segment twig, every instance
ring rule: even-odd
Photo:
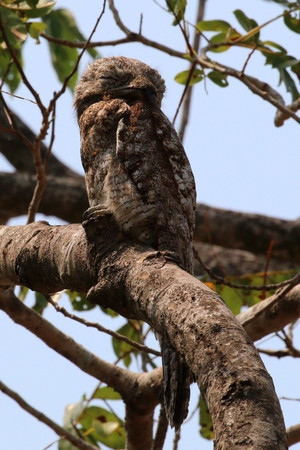
[[[257,348],[258,352],[269,356],[280,358],[288,356],[292,356],[288,350],[287,349],[279,350],[269,350]]]
[[[41,37],[50,42],[52,42],[60,45],[65,46],[72,48],[82,48],[86,45],[86,41],[82,42],[75,42],[63,39],[53,37],[45,33],[41,33]],[[103,41],[89,42],[89,43],[86,48],[91,48],[107,46],[117,46],[122,44],[126,44],[134,41],[134,39],[130,39],[130,37],[126,37],[126,38],[108,41]]]
[[[56,102],[55,102],[53,107],[52,114],[52,121],[51,119],[52,126],[50,142],[49,146],[45,155],[44,164],[45,169],[45,173],[48,174],[49,161],[55,138],[55,131],[56,111]]]
[[[4,27],[2,21],[2,15],[0,12],[0,28],[2,35],[3,40],[5,43],[19,72],[24,83],[35,99],[42,113],[43,113],[47,110],[41,101],[39,94],[35,90],[31,84],[28,80],[23,70],[20,62],[16,54],[7,37],[7,35]]]
[[[256,44],[248,55],[241,71],[241,76],[243,76],[247,66],[249,62],[251,57],[254,53],[257,48],[257,46]]]
[[[52,429],[56,434],[62,438],[67,440],[80,449],[85,450],[94,450],[98,447],[93,446],[71,434],[71,433],[64,429],[53,421],[48,417],[41,412],[37,410],[27,403],[20,395],[13,391],[0,381],[0,390],[5,394],[17,402],[20,407],[25,410],[34,417]]]
[[[186,93],[182,110],[181,121],[178,134],[181,141],[182,142],[184,138],[184,134],[188,123],[189,115],[190,111],[192,94],[193,90],[193,86],[189,86]],[[198,0],[198,7],[196,19],[196,25],[199,21],[203,20],[204,16],[205,6],[206,0]],[[195,28],[193,44],[193,49],[198,53],[199,48],[200,44],[201,34],[197,28]]]
[[[0,88],[0,92],[2,92],[3,93],[19,99],[25,100],[32,103],[36,105],[38,105],[38,103],[30,99],[25,98],[20,96],[18,96],[9,92],[5,91],[1,89]]]
[[[13,60],[11,60],[8,64],[6,69],[2,77],[0,87],[0,92],[4,92],[7,93],[4,91],[2,91],[2,88],[5,82],[5,80],[7,76],[8,75],[10,70],[13,63]]]
[[[266,285],[267,283],[267,276],[271,254],[274,243],[274,240],[272,239],[269,245],[268,251],[267,251],[265,267],[264,272],[263,281],[263,285]],[[266,295],[266,293],[264,289],[261,295],[261,300],[265,299]]]
[[[49,105],[49,110],[53,110],[53,105],[58,99],[65,91],[67,87],[67,85],[69,81],[76,72],[78,68],[80,61],[90,42],[105,12],[106,2],[106,0],[103,0],[103,4],[101,13],[97,19],[95,24],[89,37],[85,43],[78,57],[75,65],[73,69],[70,74],[66,77],[62,86],[62,87],[58,93],[54,93],[54,95]]]
[[[119,340],[127,343],[138,350],[144,352],[153,354],[157,356],[161,356],[160,352],[148,347],[148,346],[138,343],[130,339],[125,336],[113,331],[106,328],[97,323],[88,321],[75,315],[70,313],[64,308],[58,305],[54,302],[50,296],[46,296],[47,301],[52,304],[57,311],[61,313],[65,316],[84,325],[88,327],[96,328],[98,331],[103,332]]]
[[[222,277],[216,274],[206,266],[196,249],[193,249],[195,258],[210,277],[216,281],[220,284],[223,284],[232,288],[246,290],[253,290],[260,291],[264,290],[269,291],[281,288],[287,286],[291,288],[295,286],[296,284],[300,283],[300,272],[288,280],[278,283],[266,285],[256,286],[250,285],[236,284],[226,280]],[[286,293],[291,289],[288,289]]]
[[[181,97],[176,111],[173,119],[172,124],[174,125],[178,114],[181,107],[183,101],[188,91],[192,86],[189,86],[190,81],[194,72],[196,64],[196,62],[193,62],[191,65],[189,70],[189,74]],[[180,135],[180,139],[182,139]]]
[[[75,73],[77,71],[79,63],[91,39],[94,34],[101,19],[105,11],[106,0],[104,0],[102,10],[88,39],[78,57],[75,65],[73,69],[65,79],[61,88],[57,93],[55,92],[49,104],[48,108],[43,110],[43,123],[39,134],[36,138],[33,148],[34,159],[37,175],[37,181],[31,201],[28,210],[27,224],[33,222],[45,189],[47,181],[45,168],[42,161],[40,153],[40,146],[41,142],[46,136],[49,126],[49,117],[55,108],[56,102],[65,91],[68,83],[71,78]]]

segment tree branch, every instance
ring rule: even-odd
[[[300,263],[300,221],[290,221],[271,218],[263,215],[246,213],[241,213],[217,208],[213,208],[203,204],[198,204],[196,210],[196,226],[194,234],[194,240],[222,246],[229,248],[237,248],[250,251],[256,254],[266,254],[271,240],[274,240],[274,245],[272,249],[272,258],[280,260],[288,260],[296,263]]]
[[[135,405],[136,409],[148,414],[152,413],[155,406],[159,403],[160,389],[162,378],[162,373],[161,368],[155,369],[151,372],[143,374],[138,374],[109,363],[94,355],[73,339],[62,332],[55,327],[48,321],[20,301],[10,289],[6,291],[0,291],[0,308],[16,323],[24,327],[44,342],[47,346],[51,348],[74,364],[84,372],[105,383],[119,392],[125,402],[130,402]]]
[[[186,93],[182,110],[181,119],[178,134],[181,141],[183,141],[184,137],[185,130],[188,123],[189,115],[190,111],[192,94],[193,90],[193,86],[189,86]],[[200,21],[202,21],[204,17],[205,6],[206,0],[198,0],[198,5],[196,19],[196,25]],[[201,34],[196,28],[194,32],[193,47],[196,53],[198,53],[200,45]]]
[[[278,299],[278,293],[277,293],[260,303],[255,305],[238,315],[237,318],[254,341],[258,340],[270,334],[270,333],[279,331],[287,325],[300,317],[300,285],[297,285],[283,297]]]
[[[41,412],[37,410],[27,403],[23,398],[13,391],[0,381],[0,390],[18,403],[19,406],[30,414],[37,419],[52,429],[56,434],[62,438],[66,439],[79,449],[84,450],[94,450],[99,447],[94,447],[81,439],[73,435],[53,421],[48,417]]]
[[[23,227],[0,227],[0,251],[5,253],[5,259],[0,260],[0,278],[2,287],[14,283],[21,283],[41,292],[48,293],[67,288],[88,292],[88,300],[106,307],[110,307],[126,317],[145,321],[170,342],[193,372],[213,419],[216,442],[216,449],[233,448],[247,436],[246,448],[261,448],[265,447],[286,449],[284,425],[279,403],[276,397],[271,379],[267,373],[255,349],[242,328],[217,294],[174,264],[166,260],[160,253],[133,246],[129,242],[123,241],[116,228],[109,218],[105,218],[97,227],[89,226],[86,233],[80,225],[52,227],[44,223],[37,223]]]
[[[299,442],[300,442],[300,424],[289,427],[287,430],[288,444],[289,447]]]

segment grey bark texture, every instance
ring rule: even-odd
[[[192,371],[213,418],[215,437],[215,448],[219,450],[235,448],[252,449],[287,449],[285,430],[282,414],[272,381],[248,335],[218,295],[189,274],[153,250],[123,242],[121,236],[116,234],[112,224],[104,223],[103,228],[87,229],[87,234],[81,225],[50,226],[43,221],[26,226],[0,227],[0,247],[3,257],[0,261],[0,284],[3,288],[13,284],[21,283],[35,290],[50,293],[66,288],[87,292],[90,300],[102,306],[110,307],[126,317],[144,320],[158,332],[164,332]]]

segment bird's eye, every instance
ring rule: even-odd
[[[100,76],[100,79],[105,80],[107,80],[118,81],[115,77],[109,76]]]

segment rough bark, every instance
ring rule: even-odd
[[[205,240],[204,231],[198,231],[203,227],[198,213],[194,243],[197,250],[208,267],[218,274],[239,275],[247,273],[255,273],[264,271],[266,256],[266,252],[261,255],[255,255],[255,247],[252,252],[236,248],[226,248],[229,244],[234,245],[233,238],[227,242],[225,234],[220,242],[223,247],[200,242],[201,239]],[[48,181],[39,210],[43,214],[56,216],[65,221],[72,223],[81,221],[83,212],[88,208],[88,204],[84,181],[84,177],[58,177],[50,175]],[[9,218],[27,214],[28,205],[31,199],[36,180],[34,175],[20,172],[10,173],[0,172],[0,223],[5,224]],[[276,260],[272,254],[269,266],[269,271],[293,269],[298,261],[292,260]],[[236,223],[230,223],[230,212],[227,212],[227,230],[230,237],[237,232],[235,228]],[[297,228],[296,222],[290,221],[281,221],[286,230],[282,230],[283,235],[288,234],[290,229]],[[265,235],[263,221],[259,220],[255,242],[259,241],[260,237]],[[195,260],[195,274],[200,275],[205,273]],[[217,209],[202,205],[198,205],[198,209],[202,207],[209,210],[212,216]],[[240,215],[241,222],[247,223],[248,215]],[[211,218],[210,223],[215,235],[219,235]],[[277,219],[268,218],[270,224],[277,223]],[[293,246],[292,237],[287,245]],[[287,246],[286,258],[290,253]],[[244,243],[240,241],[240,246],[244,248]]]
[[[254,341],[258,340],[270,334],[270,333],[280,331],[287,325],[297,320],[300,316],[300,285],[296,285],[291,291],[287,293],[285,297],[281,298],[273,305],[276,294],[246,310],[238,315],[237,318],[244,327],[253,340]]]
[[[47,185],[42,198],[39,210],[42,214],[55,216],[67,222],[75,223],[81,221],[83,212],[89,207],[83,177],[61,177],[47,176]],[[36,176],[32,174],[19,172],[11,173],[0,172],[0,210],[8,217],[14,217],[27,214],[29,204],[31,200],[36,183]]]
[[[267,448],[286,449],[286,435],[280,406],[276,397],[272,381],[251,341],[239,323],[217,294],[173,263],[167,260],[160,253],[124,242],[112,223],[104,223],[102,229],[89,227],[87,236],[81,225],[51,226],[41,222],[22,227],[0,227],[2,259],[0,263],[0,283],[2,287],[17,283],[22,283],[33,289],[47,293],[67,288],[87,292],[89,299],[103,306],[109,306],[125,316],[144,320],[170,341],[193,372],[213,418],[217,449],[242,448]]]

